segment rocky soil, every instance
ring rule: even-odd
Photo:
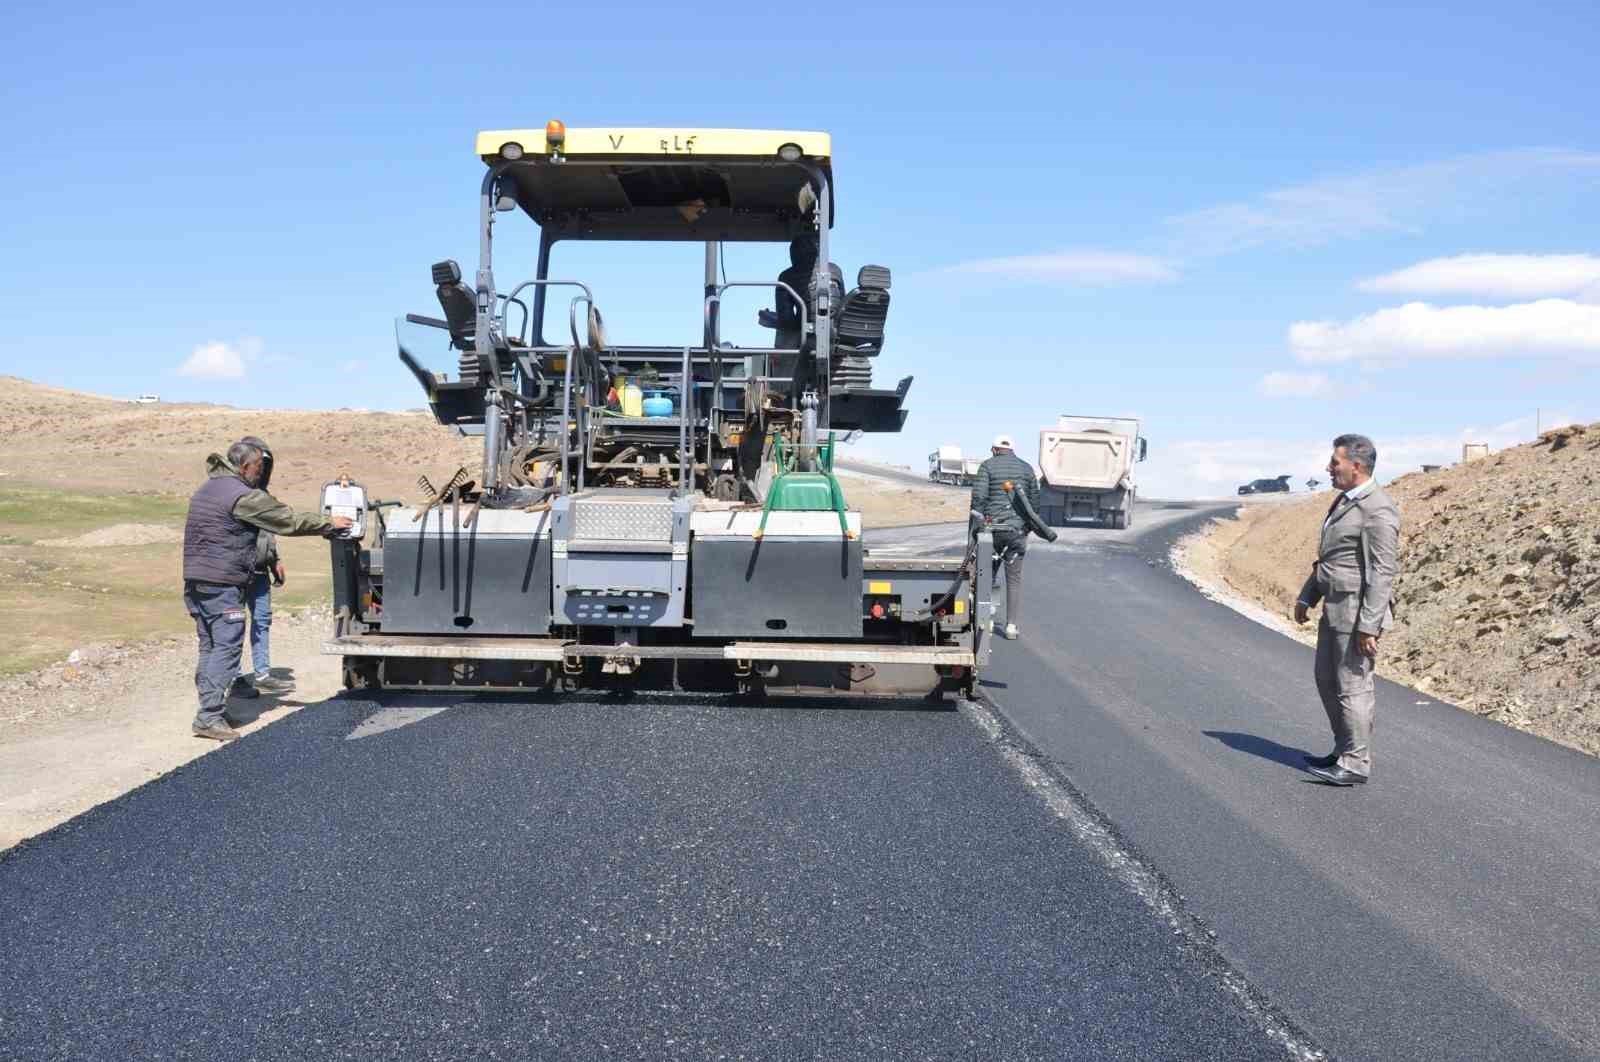
[[[193,677],[196,651],[193,636],[83,644],[60,662],[27,673],[0,677],[0,851],[221,747],[217,743],[192,737],[189,730],[197,703]],[[275,615],[272,631],[274,676],[294,682],[290,692],[230,702],[229,709],[245,735],[294,711],[334,695],[341,688],[338,658],[321,654],[320,647],[332,621],[326,606],[302,611],[284,610]]]
[[[1401,508],[1403,522],[1396,627],[1383,639],[1379,670],[1387,676],[1465,708],[1591,754],[1600,755],[1600,425],[1559,428],[1528,444],[1447,469],[1403,476],[1386,486]],[[1233,590],[1279,616],[1288,612],[1314,557],[1317,532],[1332,495],[1326,492],[1295,504],[1241,509],[1239,524],[1217,532],[1227,544],[1216,569]]]

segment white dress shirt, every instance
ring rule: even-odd
[[[1330,510],[1324,521],[1324,529],[1338,515],[1344,511],[1345,507],[1369,493],[1376,485],[1375,478],[1370,478],[1356,487],[1343,493],[1336,503]]]

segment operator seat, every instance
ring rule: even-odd
[[[452,345],[463,352],[474,349],[477,308],[475,291],[463,283],[459,264],[452,259],[432,264],[431,270],[437,296],[447,323]]]
[[[843,298],[835,318],[833,354],[860,356],[874,356],[880,353],[883,345],[886,319],[890,303],[890,269],[876,265],[866,265],[859,269],[856,288]]]

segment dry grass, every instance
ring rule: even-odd
[[[117,644],[192,630],[181,600],[181,546],[176,540],[151,544],[76,548],[42,543],[134,518],[141,527],[181,528],[186,499],[155,495],[98,495],[84,491],[58,492],[33,487],[22,489],[0,489],[0,626],[8,635],[0,644],[0,674],[25,671],[65,657],[73,648],[93,644]],[[327,599],[329,591],[327,545],[320,539],[285,541],[283,550],[292,581],[273,596],[278,607],[291,608]]]

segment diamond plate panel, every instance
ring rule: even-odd
[[[644,541],[663,542],[671,540],[673,517],[671,500],[635,502],[583,500],[574,503],[572,540]]]

